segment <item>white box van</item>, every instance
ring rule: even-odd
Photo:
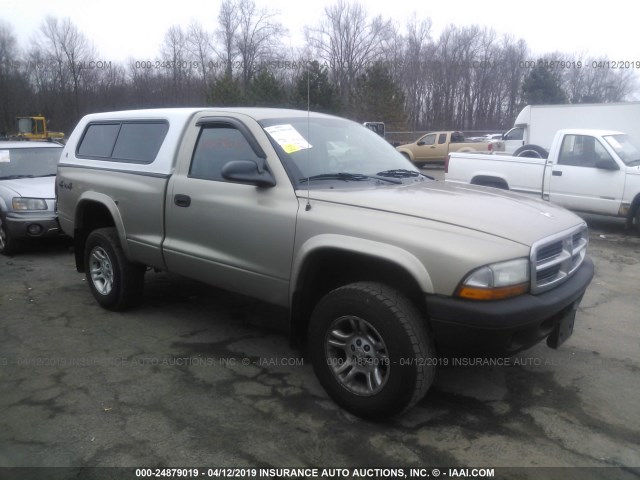
[[[640,102],[630,102],[626,103],[592,104],[534,105],[526,106],[515,120],[514,127],[504,135],[505,145],[505,153],[523,157],[547,158],[549,149],[557,131],[563,129],[602,129],[622,131],[640,140]]]

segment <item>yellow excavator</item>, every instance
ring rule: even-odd
[[[61,132],[53,132],[48,130],[48,120],[42,115],[35,116],[29,116],[17,117],[18,133],[14,136],[19,140],[52,141],[63,142],[65,135]]]

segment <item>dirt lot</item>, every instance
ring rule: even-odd
[[[640,332],[639,323],[640,237],[626,232],[621,221],[588,217],[591,228],[590,254],[596,263],[596,276],[582,303],[573,336],[557,352],[540,345],[498,366],[473,365],[441,368],[427,398],[399,419],[379,424],[363,421],[340,410],[322,391],[305,356],[288,345],[283,311],[167,274],[148,273],[143,306],[125,314],[102,311],[94,301],[81,274],[76,273],[69,243],[61,242],[34,247],[12,258],[0,256],[0,466],[205,467],[300,468],[402,467],[410,479],[410,467],[425,468],[423,478],[435,467],[618,467],[599,469],[502,471],[503,478],[640,478],[640,466]],[[11,471],[0,469],[0,479]]]

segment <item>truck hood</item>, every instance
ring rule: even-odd
[[[582,219],[565,209],[548,203],[521,195],[496,189],[469,185],[458,185],[441,182],[422,182],[406,185],[387,185],[370,188],[319,190],[310,190],[310,200],[324,201],[416,217],[474,230],[520,243],[529,246],[539,239],[584,223]],[[307,191],[299,192],[301,197],[306,197]]]
[[[36,198],[51,199],[55,198],[55,176],[45,177],[25,178],[9,180],[0,180],[0,187],[3,187],[13,192],[13,195],[30,198]]]

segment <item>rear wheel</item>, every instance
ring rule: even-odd
[[[383,284],[366,282],[360,282],[341,287],[329,293],[319,302],[312,315],[309,331],[309,345],[315,372],[324,388],[337,404],[356,415],[367,418],[383,418],[402,412],[423,398],[433,381],[435,371],[433,344],[419,312],[407,298],[399,292]]]
[[[145,267],[128,261],[125,256],[121,246],[117,232],[115,228],[101,228],[94,231],[88,236],[85,247],[85,266],[87,270],[87,278],[90,289],[94,297],[101,306],[110,310],[123,310],[136,304],[141,300],[143,291]]]

